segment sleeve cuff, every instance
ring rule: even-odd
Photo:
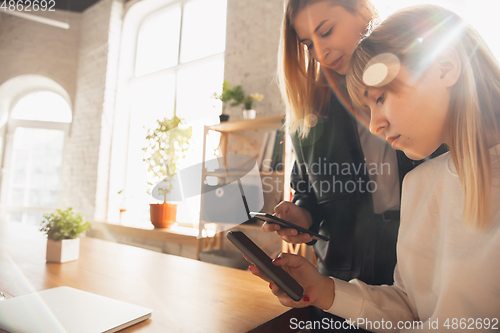
[[[327,311],[338,316],[348,320],[355,320],[361,312],[363,303],[362,300],[362,296],[359,289],[355,284],[331,277],[330,278],[334,280],[335,288],[335,297],[332,306]]]

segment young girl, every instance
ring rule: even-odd
[[[400,182],[407,171],[415,165],[401,153],[399,156],[383,141],[370,134],[368,130],[357,122],[348,109],[351,103],[345,88],[345,76],[351,56],[361,36],[366,32],[368,24],[377,14],[370,0],[286,0],[279,55],[280,63],[279,77],[283,98],[287,107],[287,120],[296,156],[296,162],[291,180],[295,193],[292,202],[283,202],[274,209],[277,216],[301,226],[317,231],[331,238],[329,242],[319,241],[314,245],[320,273],[347,280],[357,278],[372,284],[389,284],[393,282],[392,275],[396,261],[396,241],[399,224]],[[263,224],[264,231],[276,231],[285,240],[292,243],[305,243],[313,241],[309,234],[297,234],[296,229],[282,229],[277,225]],[[367,118],[359,114],[358,119],[367,123]]]
[[[450,152],[424,163],[408,174],[404,180],[401,208],[401,223],[397,247],[398,261],[392,286],[370,286],[356,279],[349,282],[324,277],[302,257],[285,254],[275,260],[275,264],[284,268],[304,287],[304,298],[299,302],[294,302],[273,283],[269,285],[282,304],[293,307],[314,305],[340,316],[357,322],[361,327],[375,331],[386,331],[412,328],[418,331],[494,330],[500,328],[500,208],[498,204],[500,197],[500,67],[480,36],[454,13],[436,6],[422,5],[401,10],[388,18],[358,45],[353,55],[347,77],[349,93],[358,107],[370,113],[370,131],[383,135],[393,148],[401,150],[412,159],[418,159],[429,154],[444,142],[449,146]],[[251,271],[269,281],[255,266]]]

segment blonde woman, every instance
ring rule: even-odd
[[[417,331],[490,331],[499,329],[500,305],[500,208],[498,204],[500,197],[500,67],[483,40],[476,31],[452,12],[437,6],[423,5],[401,10],[388,18],[359,44],[353,55],[347,77],[348,90],[358,108],[370,115],[370,131],[384,136],[394,149],[398,149],[414,160],[427,155],[443,143],[449,146],[450,152],[422,164],[408,174],[404,180],[401,208],[401,224],[397,247],[398,261],[392,286],[371,286],[356,279],[349,282],[325,277],[302,257],[284,254],[274,263],[288,270],[305,289],[305,299],[295,303],[275,285],[271,284],[272,291],[284,305],[295,307],[314,305],[345,318],[350,318],[370,331],[397,331],[411,328]],[[268,280],[256,267],[251,272]]]
[[[287,108],[287,120],[296,156],[296,162],[292,178],[292,186],[295,192],[292,202],[283,202],[275,208],[276,216],[328,236],[330,241],[318,241],[314,246],[321,274],[348,280],[356,277],[370,284],[390,284],[393,280],[392,274],[396,261],[395,247],[399,223],[400,183],[405,173],[414,168],[414,163],[401,154],[397,154],[383,141],[370,134],[367,128],[367,118],[352,111],[345,86],[345,76],[351,56],[361,36],[366,32],[370,22],[378,16],[370,0],[286,0],[279,55],[280,67],[279,77],[283,98]],[[298,234],[295,229],[282,229],[277,225],[264,224],[263,229],[268,232],[275,231],[285,240],[292,243],[314,243],[309,235],[304,233]]]

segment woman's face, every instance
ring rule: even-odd
[[[333,5],[328,2],[319,2],[308,6],[298,12],[293,24],[298,37],[299,41],[307,46],[310,52],[311,56],[323,66],[331,69],[342,75],[346,74],[351,56],[362,34],[366,29],[366,23],[360,15],[350,13],[344,7]]]
[[[432,154],[446,139],[446,130],[449,112],[450,92],[443,79],[438,65],[434,64],[418,81],[413,80],[408,70],[402,66],[396,78],[403,84],[397,93],[390,92],[375,88],[368,88],[365,94],[365,103],[371,111],[370,130],[374,135],[385,135],[386,140],[390,143],[393,149],[402,150],[410,159],[419,160]]]

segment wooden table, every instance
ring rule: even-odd
[[[123,331],[125,332],[245,332],[254,328],[285,312],[287,308],[283,307],[270,292],[267,283],[255,277],[249,272],[210,264],[190,259],[155,252],[134,247],[86,237],[81,238],[80,258],[74,262],[59,264],[45,262],[45,237],[36,227],[17,224],[0,224],[0,289],[9,298],[60,286],[68,286],[153,309],[152,317]]]

